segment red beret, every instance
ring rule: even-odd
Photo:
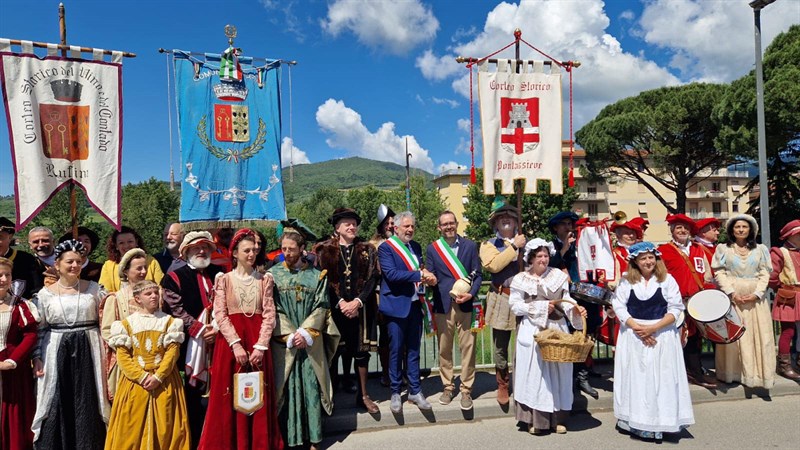
[[[620,228],[628,228],[636,232],[637,238],[642,239],[643,237],[643,231],[640,225],[636,224],[633,219],[621,224],[615,222],[611,225],[610,229],[611,233]]]
[[[694,232],[698,233],[705,227],[711,224],[715,224],[719,227],[721,227],[721,221],[717,219],[712,217],[713,218],[707,218],[699,220],[695,223],[695,227],[696,231]]]
[[[780,239],[785,240],[794,235],[800,233],[800,219],[796,219],[789,222],[781,229],[780,234]]]
[[[629,223],[639,227],[643,229],[647,227],[650,223],[648,220],[641,217],[634,217],[628,221]]]
[[[666,220],[670,226],[677,223],[683,223],[689,226],[690,230],[694,230],[695,222],[690,218],[684,214],[669,214],[666,216]]]

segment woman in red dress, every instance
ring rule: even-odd
[[[34,381],[30,357],[37,340],[37,325],[38,315],[35,307],[11,292],[11,283],[13,262],[0,256],[0,450],[25,450],[33,448],[33,433],[31,429],[35,411]]]
[[[230,245],[233,267],[231,272],[218,276],[214,288],[213,314],[220,330],[215,344],[211,369],[211,381],[208,411],[198,449],[232,449],[243,450],[266,449],[283,449],[283,442],[276,412],[272,355],[269,346],[276,319],[275,306],[273,300],[274,279],[270,273],[263,274],[254,268],[258,251],[254,231],[244,228],[235,234]],[[259,370],[263,373],[263,406],[250,414],[235,411],[232,400],[236,394],[233,381],[234,374],[238,372],[253,372]]]

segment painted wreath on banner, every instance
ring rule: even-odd
[[[205,114],[198,123],[197,130],[198,137],[202,143],[210,153],[219,159],[237,163],[241,160],[245,160],[254,156],[262,149],[266,139],[266,125],[263,119],[259,118],[259,125],[257,134],[253,143],[246,147],[240,150],[226,149],[215,146],[211,141],[207,129],[207,122]]]
[[[188,184],[198,192],[200,202],[208,201],[212,195],[217,195],[222,194],[222,199],[226,201],[231,201],[231,205],[238,205],[240,201],[244,201],[248,195],[258,195],[259,199],[263,201],[267,201],[271,190],[281,182],[277,175],[278,165],[273,163],[272,168],[273,173],[269,179],[269,186],[263,190],[259,187],[256,189],[243,189],[237,186],[233,186],[229,188],[220,190],[202,189],[197,176],[192,173],[193,163],[186,163],[186,167],[188,171],[188,176],[184,179]]]

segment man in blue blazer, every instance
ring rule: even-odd
[[[474,242],[457,234],[458,223],[455,214],[451,211],[445,211],[439,215],[437,228],[443,237],[428,246],[426,253],[426,268],[436,276],[438,283],[433,289],[434,317],[439,345],[439,359],[440,375],[444,389],[439,400],[440,404],[447,405],[453,400],[455,388],[453,378],[453,346],[456,329],[458,332],[458,341],[461,357],[461,395],[460,404],[462,410],[471,410],[473,406],[471,391],[475,375],[475,336],[471,331],[473,307],[473,302],[477,297],[482,278],[477,246]],[[450,292],[458,278],[469,278],[473,277],[472,283],[468,291],[457,294],[455,298],[451,298]]]
[[[436,277],[422,266],[421,246],[412,240],[415,230],[415,218],[411,212],[407,211],[395,216],[396,234],[380,245],[378,249],[378,257],[382,275],[379,309],[386,319],[390,342],[389,369],[392,392],[390,406],[391,411],[396,414],[402,411],[401,391],[403,347],[407,349],[407,373],[409,384],[409,393],[408,400],[424,410],[430,410],[431,406],[421,391],[420,380],[419,355],[422,331],[422,312],[419,297],[422,285],[436,285]]]

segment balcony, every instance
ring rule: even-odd
[[[690,211],[688,214],[691,219],[696,220],[710,218],[714,218],[724,220],[729,218],[729,212],[718,212],[716,213],[703,211],[699,212],[694,211]]]
[[[583,192],[578,194],[578,201],[605,201],[608,197],[608,193],[604,192],[588,193]]]
[[[743,178],[747,179],[751,178],[747,171],[742,171],[723,169],[719,169],[712,171],[706,170],[701,172],[697,174],[697,177],[725,178]]]
[[[693,199],[712,198],[716,199],[721,198],[726,198],[727,196],[726,192],[714,191],[687,191],[685,196],[689,199]]]

